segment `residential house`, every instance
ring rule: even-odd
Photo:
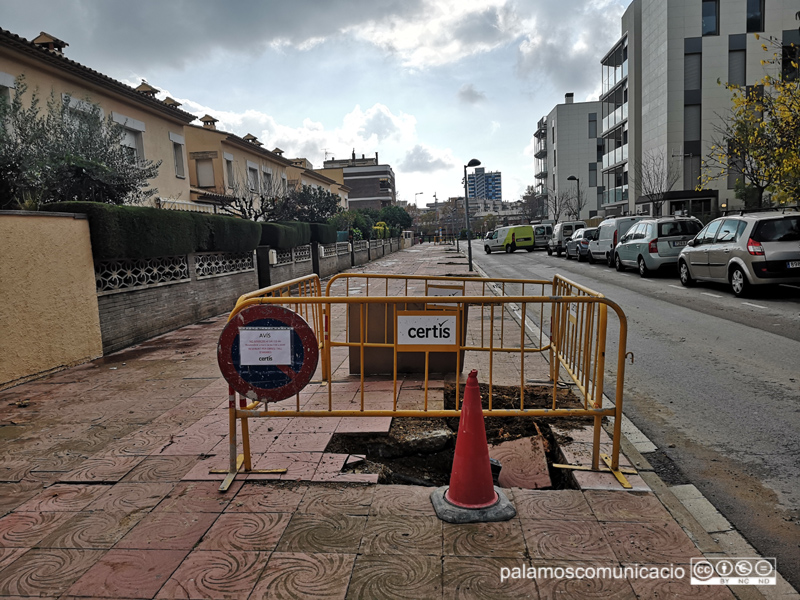
[[[29,92],[38,91],[45,101],[52,93],[58,99],[69,97],[71,108],[81,111],[88,101],[99,105],[104,116],[109,116],[126,130],[122,143],[128,147],[133,156],[162,163],[157,176],[150,184],[159,191],[152,200],[155,205],[189,201],[189,180],[186,175],[188,168],[185,147],[184,126],[192,122],[195,116],[180,109],[175,101],[168,102],[155,99],[156,89],[146,84],[135,89],[68,58],[65,54],[66,42],[44,32],[31,41],[0,28],[0,95],[10,98],[14,92],[17,78],[23,76]]]
[[[390,165],[380,164],[377,151],[374,158],[366,158],[363,154],[359,160],[353,150],[351,158],[339,160],[334,158],[324,161],[324,168],[316,171],[329,178],[350,188],[349,195],[349,205],[351,209],[362,208],[370,208],[378,210],[386,206],[390,206],[396,204],[395,175]]]

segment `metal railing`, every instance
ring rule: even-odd
[[[614,417],[612,452],[606,463],[623,485],[627,484],[619,468],[623,386],[628,321],[620,307],[600,294],[556,275],[553,281],[536,280],[355,274],[345,273],[330,278],[322,295],[318,277],[310,276],[241,296],[230,317],[254,304],[275,304],[287,307],[304,317],[318,337],[322,367],[319,392],[301,402],[301,395],[271,405],[261,400],[252,401],[240,396],[238,407],[232,387],[229,396],[232,451],[228,486],[240,467],[251,470],[246,419],[268,417],[460,417],[460,377],[455,377],[455,407],[448,409],[429,398],[429,381],[434,361],[447,363],[436,372],[456,373],[488,363],[488,406],[485,417],[589,417],[594,419],[593,470],[600,470],[600,430],[603,417]],[[402,347],[397,331],[400,316],[424,315],[448,318],[457,325],[454,345],[443,352],[433,347]],[[527,361],[542,352],[549,356],[551,401],[546,408],[526,405]],[[606,366],[608,312],[610,307],[619,319],[614,405],[603,404],[603,378]],[[493,397],[497,369],[518,371],[519,405],[515,408],[495,407]],[[405,377],[401,363],[416,361],[416,371],[424,376],[422,401],[406,402],[399,392]],[[393,383],[379,402],[365,394],[366,380],[376,362],[384,362],[377,370]],[[564,406],[557,395],[561,370],[581,397],[580,407]],[[242,420],[244,456],[236,463],[235,420]],[[353,399],[355,377],[341,377],[344,364],[357,379],[359,391]],[[334,356],[339,363],[338,378],[331,372]]]

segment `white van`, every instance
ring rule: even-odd
[[[553,227],[553,232],[547,246],[547,254],[552,255],[554,251],[559,257],[565,249],[566,242],[576,230],[587,227],[584,221],[569,221],[558,223]]]
[[[589,250],[588,254],[589,262],[593,262],[604,261],[610,267],[614,266],[614,249],[622,236],[637,222],[649,216],[627,216],[625,217],[614,217],[608,218],[601,222],[595,235],[593,240],[589,241]]]
[[[546,249],[553,232],[553,225],[550,223],[539,223],[535,224],[532,224],[534,231],[534,249]]]

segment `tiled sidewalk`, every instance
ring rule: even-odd
[[[519,515],[506,523],[450,525],[436,519],[429,500],[430,488],[368,485],[374,476],[340,474],[346,456],[323,452],[333,432],[364,430],[365,419],[261,419],[251,422],[255,468],[287,467],[285,476],[241,475],[227,493],[220,494],[208,468],[227,467],[227,387],[216,365],[216,342],[223,323],[222,317],[187,327],[97,361],[0,392],[0,597],[91,598],[593,598],[733,598],[728,588],[690,588],[687,576],[680,581],[599,578],[577,581],[500,578],[501,569],[542,566],[686,565],[699,551],[651,493],[508,490]],[[467,272],[466,261],[445,247],[427,245],[392,255],[369,265],[370,270],[392,273],[447,274]],[[409,378],[402,383],[401,395],[410,405],[420,401],[420,381]],[[302,394],[303,404],[327,403],[327,393],[312,384]],[[386,402],[385,381],[368,381],[366,392],[375,402]],[[336,403],[352,403],[357,386],[337,394]],[[388,419],[370,419],[369,428],[386,431]],[[525,373],[534,378],[548,373],[543,362]],[[504,377],[518,381],[519,373],[509,366]]]

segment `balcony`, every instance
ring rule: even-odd
[[[536,173],[535,173],[534,177],[537,179],[546,179],[548,175],[548,172],[546,168],[542,170]]]
[[[537,137],[546,137],[546,133],[547,123],[546,117],[541,118],[537,124],[537,128],[534,134]]]
[[[627,161],[628,155],[628,144],[624,144],[624,145],[609,152],[603,155],[602,168],[604,170],[622,162]]]
[[[602,201],[603,205],[629,201],[628,200],[628,186],[626,185],[620,187],[614,188],[603,192]]]
[[[628,117],[628,104],[625,103],[620,106],[612,113],[603,118],[602,123],[602,132],[604,133],[626,121]]]
[[[546,157],[547,153],[547,147],[546,138],[538,141],[536,145],[536,148],[534,156],[535,158],[540,159]]]

